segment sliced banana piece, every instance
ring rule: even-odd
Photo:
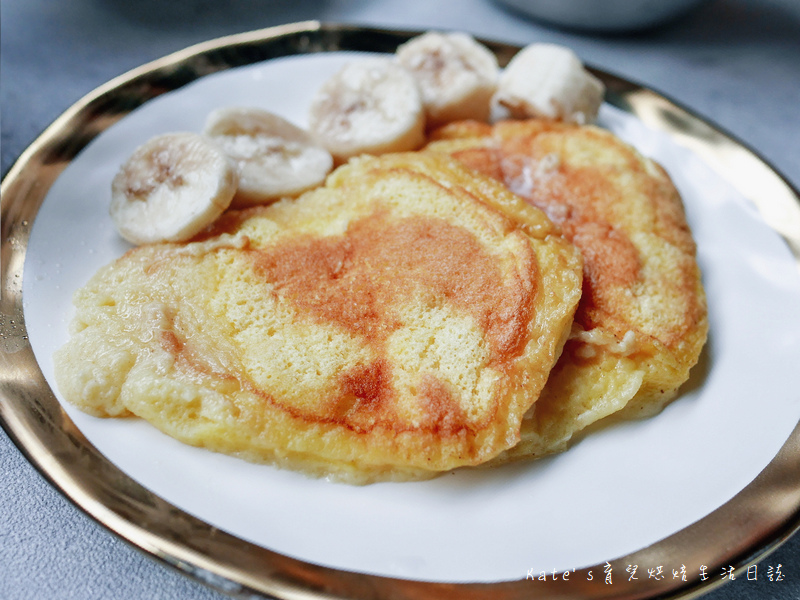
[[[536,117],[585,124],[594,122],[603,99],[605,88],[601,81],[586,70],[578,57],[568,48],[552,44],[531,44],[515,55],[502,73],[492,103],[502,115],[503,109],[514,118]]]
[[[230,205],[237,186],[237,176],[235,167],[217,146],[200,134],[179,132],[160,135],[139,146],[122,166],[112,182],[111,217],[121,236],[135,244],[184,241],[192,237],[209,225]]]
[[[469,119],[488,120],[490,113],[490,100],[496,88],[499,71],[498,63],[494,54],[468,34],[459,32],[449,33],[429,32],[410,40],[398,48],[396,54],[397,61],[414,76],[419,86],[426,112],[428,125],[441,125],[452,121]]]
[[[420,93],[412,75],[390,59],[374,58],[348,64],[323,84],[312,100],[310,111],[310,130],[317,140],[332,153],[337,161],[342,162],[353,156],[361,154],[376,154],[413,150],[424,144],[425,119]]]
[[[283,197],[295,196],[322,183],[333,166],[333,159],[328,151],[316,143],[309,133],[278,116],[263,109],[240,107],[219,108],[210,114],[206,121],[204,133],[217,143],[238,168],[239,186],[233,202],[235,206],[243,206],[268,203]]]

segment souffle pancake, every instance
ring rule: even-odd
[[[484,463],[518,444],[523,417],[539,396],[567,338],[582,289],[582,258],[544,213],[511,192],[500,182],[467,168],[445,154],[421,152],[357,158],[332,173],[323,187],[271,205],[226,212],[215,224],[186,243],[155,243],[135,248],[98,272],[74,297],[76,309],[69,342],[55,354],[56,379],[64,398],[91,414],[104,417],[138,416],[187,444],[356,483],[390,479],[426,478],[459,467]]]
[[[564,450],[579,431],[611,415],[627,418],[652,416],[673,399],[699,357],[708,329],[705,296],[694,243],[679,194],[664,169],[609,132],[596,127],[535,119],[520,121],[502,121],[492,125],[468,121],[450,124],[433,133],[428,149],[455,156],[465,164],[504,183],[510,189],[547,213],[584,257],[583,291],[568,342],[540,397],[523,420],[522,441],[497,460],[536,456]]]

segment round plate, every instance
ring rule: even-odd
[[[256,593],[277,597],[364,598],[478,598],[490,594],[498,598],[528,598],[532,592],[551,598],[639,598],[695,595],[723,582],[720,572],[756,562],[793,532],[800,521],[800,431],[783,422],[788,440],[764,470],[729,501],[687,527],[627,556],[611,556],[596,565],[543,575],[538,566],[512,580],[490,583],[444,583],[428,580],[384,576],[322,566],[280,554],[226,532],[180,508],[140,484],[91,444],[52,392],[29,341],[25,318],[34,297],[23,298],[23,276],[31,226],[57,178],[89,143],[143,104],[218,72],[281,57],[336,51],[392,52],[402,42],[420,33],[303,23],[224,38],[196,46],[144,66],[103,86],[72,107],[40,136],[11,169],[2,186],[2,321],[0,325],[0,396],[0,422],[29,460],[64,494],[100,523],[141,549],[227,593],[244,597]],[[756,155],[709,124],[656,93],[603,72],[594,71],[608,85],[607,101],[615,111],[667,136],[670,142],[691,149],[723,180],[757,208],[758,215],[774,238],[786,243],[795,276],[800,249],[800,202],[797,192]],[[485,41],[504,65],[519,48]],[[637,564],[642,575],[629,582],[626,567]],[[687,469],[715,469],[715,465],[686,465]]]

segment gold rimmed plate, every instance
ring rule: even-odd
[[[389,52],[417,33],[304,23],[224,38],[189,48],[113,80],[66,111],[19,159],[2,183],[2,359],[0,421],[29,460],[64,494],[100,523],[142,550],[232,595],[262,594],[275,597],[408,598],[527,598],[532,592],[552,598],[633,598],[691,596],[721,583],[728,566],[740,569],[761,557],[796,529],[800,506],[799,377],[792,365],[800,364],[800,203],[797,192],[755,154],[710,124],[651,90],[596,70],[609,88],[600,123],[664,164],[684,197],[709,297],[711,332],[708,348],[681,397],[656,419],[604,428],[555,458],[491,471],[457,473],[429,482],[351,488],[182,446],[140,422],[92,419],[61,403],[52,382],[52,351],[66,340],[71,294],[98,268],[126,250],[106,215],[110,180],[122,160],[146,137],[174,129],[198,130],[207,111],[220,105],[257,104],[302,124],[309,97],[322,80],[358,52]],[[519,48],[487,41],[503,65]],[[627,566],[636,565],[643,576],[628,582]]]

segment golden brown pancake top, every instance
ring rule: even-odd
[[[520,443],[497,460],[543,455],[565,449],[576,433],[609,416],[641,417],[654,415],[674,397],[700,355],[708,329],[705,296],[695,255],[695,247],[679,195],[664,169],[609,132],[596,127],[574,125],[542,120],[500,122],[493,125],[474,122],[453,123],[434,132],[427,150],[443,152],[496,179],[547,213],[569,240],[579,248],[584,260],[583,291],[570,337],[540,397],[523,420]]]
[[[328,401],[328,411],[303,414],[304,418],[339,424],[360,433],[380,425],[400,432],[411,427],[397,418],[392,409],[394,390],[391,381],[391,364],[386,356],[385,341],[401,324],[395,310],[421,289],[471,315],[488,339],[491,350],[490,365],[501,371],[524,351],[539,275],[535,253],[530,247],[523,247],[517,276],[504,281],[499,260],[485,251],[476,235],[441,218],[417,216],[396,220],[388,218],[384,209],[352,222],[343,235],[325,237],[301,236],[263,248],[247,247],[245,254],[254,272],[274,289],[274,293],[292,303],[302,313],[312,315],[320,325],[335,324],[369,345],[375,358],[367,364],[354,366],[338,375],[340,393]],[[419,392],[425,410],[422,424],[414,427],[452,435],[462,429],[475,430],[483,424],[466,417],[444,383],[432,374],[425,374]],[[208,233],[198,236],[195,241],[208,240],[210,235],[233,234],[245,219],[263,212],[261,208],[229,213]],[[268,401],[280,404],[274,397]]]
[[[445,150],[468,166],[495,178],[545,212],[569,240],[579,248],[584,258],[584,290],[575,321],[587,331],[597,326],[612,327],[622,336],[627,330],[640,329],[670,347],[679,345],[685,334],[704,314],[705,304],[697,299],[695,244],[686,220],[680,197],[663,169],[653,161],[644,160],[634,149],[601,128],[534,119],[525,121],[505,121],[492,125],[470,121],[454,123],[433,132],[431,147]],[[642,269],[642,252],[630,238],[641,230],[651,232],[679,251],[681,258],[692,257],[679,270],[679,277],[672,283],[674,294],[685,302],[680,319],[659,323],[657,328],[648,328],[647,317],[636,306],[636,289],[647,278]]]

